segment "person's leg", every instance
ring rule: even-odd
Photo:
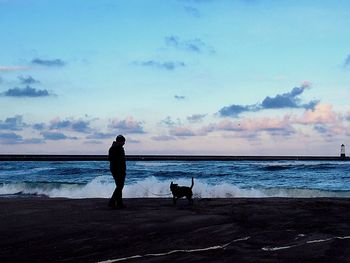
[[[116,202],[118,195],[118,190],[119,192],[118,185],[116,177],[117,178],[112,172],[114,180],[116,185],[116,187],[109,201],[108,206],[114,208],[116,207]]]
[[[122,196],[122,191],[124,186],[125,180],[125,175],[118,175],[116,178],[116,183],[117,187],[115,191],[116,193],[116,198],[117,206],[121,208],[125,207],[123,203]]]

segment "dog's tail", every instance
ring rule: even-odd
[[[191,191],[194,185],[194,178],[192,176],[192,183],[190,187]]]

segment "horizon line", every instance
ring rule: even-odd
[[[287,156],[281,155],[207,155],[126,155],[126,160],[129,161],[246,161],[253,160],[258,161],[288,160],[313,161],[321,160],[330,161],[349,161],[350,157],[346,156],[312,156],[304,155],[306,156],[298,155]],[[0,161],[108,161],[108,155],[104,155],[64,154],[0,154]]]

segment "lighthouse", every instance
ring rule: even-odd
[[[345,158],[345,145],[343,144],[341,145],[340,156],[341,158]]]

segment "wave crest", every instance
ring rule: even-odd
[[[28,183],[28,182],[4,184],[0,185],[0,196],[17,195],[42,195],[50,197],[78,198],[109,198],[115,189],[114,181],[108,176],[99,176],[86,184],[58,183],[40,182],[42,183]],[[253,198],[276,197],[306,198],[321,197],[350,197],[350,191],[328,191],[313,189],[283,188],[270,188],[264,189],[248,188],[241,188],[233,184],[223,183],[215,185],[211,185],[200,180],[195,180],[193,191],[195,198],[227,198],[244,197]],[[123,197],[128,198],[169,197],[172,195],[169,188],[170,180],[159,180],[154,177],[149,177],[141,181],[135,182],[131,182],[125,185],[123,192]],[[187,187],[189,183],[187,179],[181,179],[176,182]]]

